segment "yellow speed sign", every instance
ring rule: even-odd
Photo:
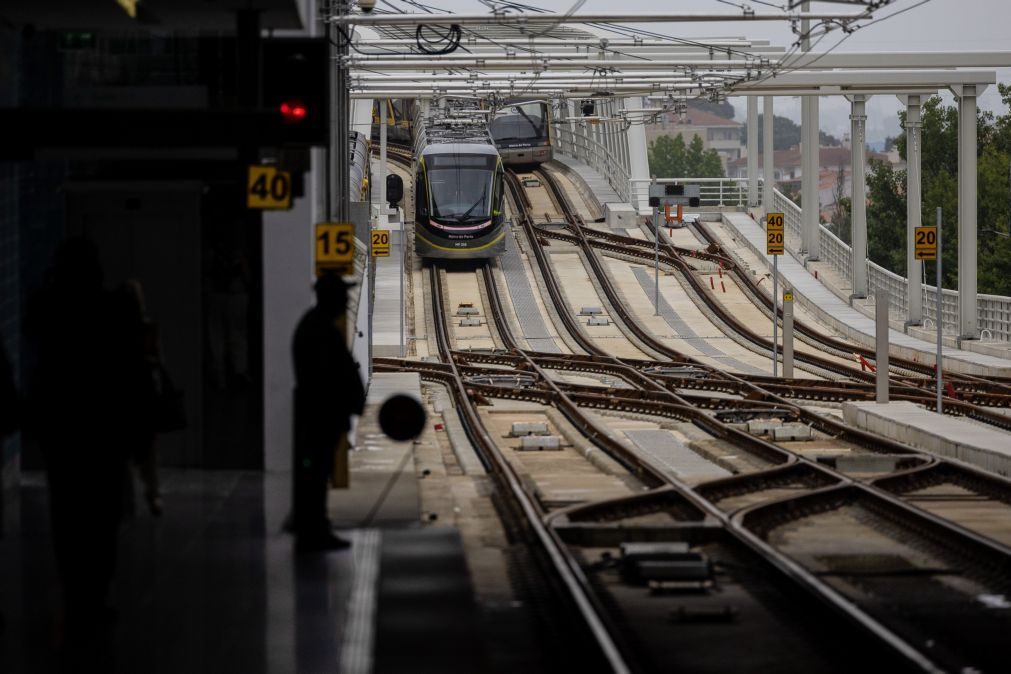
[[[371,230],[371,253],[373,257],[384,257],[390,255],[390,230]]]
[[[937,226],[921,226],[914,229],[914,257],[918,260],[936,260],[937,256]]]
[[[785,220],[784,213],[768,213],[767,218],[767,255],[784,255],[785,231]]]
[[[320,276],[325,270],[344,275],[352,274],[355,251],[354,224],[350,223],[339,223],[327,222],[317,224],[315,228],[315,265],[316,275]]]
[[[252,165],[248,167],[247,190],[247,207],[253,209],[287,209],[291,207],[291,177],[289,172],[280,171],[274,166]]]

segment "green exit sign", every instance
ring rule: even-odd
[[[68,31],[60,34],[60,40],[59,45],[61,50],[70,51],[95,49],[97,42],[97,38],[95,32],[85,31]]]

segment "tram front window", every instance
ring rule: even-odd
[[[437,155],[427,160],[432,216],[441,220],[461,223],[487,220],[491,215],[494,169],[496,157],[488,155],[469,156],[465,155]]]
[[[543,119],[544,112],[542,104],[530,103],[520,105],[506,106],[492,122],[490,128],[492,134],[496,142],[525,141],[534,141],[542,138],[545,134],[545,127]]]

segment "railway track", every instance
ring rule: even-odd
[[[512,178],[509,189],[547,291],[570,337],[586,354],[544,354],[521,349],[511,332],[491,266],[479,268],[493,348],[464,351],[453,349],[448,336],[439,336],[442,363],[376,359],[376,369],[416,371],[453,389],[460,406],[476,406],[503,399],[556,408],[590,442],[642,484],[645,492],[557,508],[528,493],[516,509],[546,525],[537,540],[556,546],[547,555],[574,574],[563,586],[583,594],[574,603],[589,612],[586,623],[610,634],[611,665],[647,670],[668,662],[651,639],[615,625],[637,625],[650,634],[658,629],[635,608],[643,599],[616,576],[613,563],[621,544],[646,540],[682,540],[720,560],[748,558],[769,569],[804,602],[823,608],[871,641],[874,662],[929,671],[994,664],[968,647],[1007,628],[1006,610],[1000,608],[1011,578],[1008,517],[1010,487],[1005,480],[946,462],[810,412],[787,398],[834,401],[868,395],[866,382],[824,383],[732,375],[672,352],[670,362],[613,358],[586,336],[574,320],[540,240],[544,233],[523,210],[523,188]],[[660,419],[701,429],[719,445],[733,448],[737,462],[715,455],[710,458],[733,469],[732,476],[691,485],[615,438],[588,411]],[[849,470],[813,459],[747,432],[742,424],[755,419],[802,421],[819,433],[863,450]],[[433,313],[443,335],[449,335],[438,268],[432,268]],[[941,636],[940,625],[954,604],[970,618],[963,629]],[[477,411],[465,415],[471,438],[490,440]],[[621,384],[608,388],[565,381],[578,373]],[[824,549],[823,529],[852,544],[848,551]],[[712,614],[681,605],[674,623]],[[929,590],[913,598],[907,578],[925,583]],[[513,468],[504,483],[524,489]],[[606,289],[606,275],[599,265],[597,282]],[[668,641],[681,632],[660,630]],[[647,343],[656,339],[644,333],[635,335]]]
[[[635,250],[640,258],[652,262],[654,258],[653,248],[647,241],[592,229],[587,227],[549,176],[542,171],[537,174],[551,191],[567,218],[567,233],[527,222],[531,237],[560,239],[579,246],[592,267],[612,306],[627,328],[651,349],[672,360],[700,365],[697,361],[673,349],[646,332],[623,305],[620,295],[610,281],[596,250],[603,250],[626,255]],[[970,400],[945,397],[945,413],[963,416],[1011,431],[1011,416],[986,408],[1009,407],[1011,399],[999,383],[989,384],[976,378],[955,375],[957,391]],[[680,273],[724,324],[763,349],[771,351],[772,343],[744,325],[714,298],[680,251],[686,250],[664,244],[666,249],[661,261]],[[798,351],[794,358],[819,370],[863,382],[862,393],[856,396],[856,387],[847,387],[852,400],[870,399],[873,388],[874,375],[833,359]],[[906,400],[931,406],[936,399],[927,379],[918,380],[900,376],[891,378],[890,395],[897,400]],[[800,398],[825,399],[824,385],[801,380],[792,380],[789,384],[776,383],[779,395],[791,393]],[[822,344],[838,353],[850,352],[859,353],[865,349],[824,336],[805,326],[805,334],[818,336]],[[737,267],[726,256],[708,253],[708,260]],[[897,366],[904,369],[923,369],[923,365],[900,359]],[[745,274],[740,274],[755,295],[762,294]],[[748,375],[735,375],[747,381]],[[806,392],[821,387],[822,391]]]

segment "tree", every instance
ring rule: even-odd
[[[979,292],[1007,295],[1011,294],[1011,241],[1005,235],[1011,215],[1011,175],[1011,113],[996,116],[989,112],[980,112],[977,117],[978,163],[977,167],[978,285]],[[957,288],[958,232],[958,108],[942,105],[941,98],[933,97],[923,105],[921,150],[922,220],[925,225],[936,221],[936,209],[941,206],[943,215],[944,265],[943,285]],[[906,239],[906,220],[905,171],[893,171],[890,166],[874,161],[867,178],[869,253],[871,259],[894,272],[905,275]],[[1005,107],[1011,106],[1011,87],[1002,84],[998,86]],[[901,134],[895,141],[901,157],[906,158],[906,138]],[[927,280],[934,277],[933,263],[927,263]],[[899,115],[904,126],[905,112]]]
[[[840,165],[837,172],[837,179],[834,191],[835,206],[830,222],[832,231],[845,243],[851,243],[851,199],[845,195],[845,167]]]
[[[801,144],[801,127],[788,118],[774,115],[773,120],[773,146],[775,150],[785,150]],[[819,130],[819,141],[821,146],[841,146],[840,140],[831,135]],[[759,114],[758,127],[758,143],[760,148],[764,146],[764,133],[763,114]],[[747,144],[747,124],[742,129],[742,143]]]
[[[648,151],[648,156],[651,173],[661,178],[678,178],[683,177],[706,178],[720,178],[725,176],[721,161],[716,150],[705,150],[701,137],[695,135],[687,148],[682,133],[674,137],[662,136],[651,142]]]

